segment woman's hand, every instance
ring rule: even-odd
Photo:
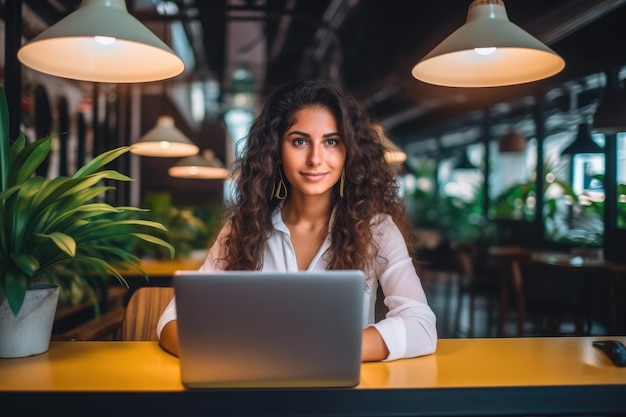
[[[160,343],[163,348],[177,357],[179,352],[178,338],[177,321],[173,320],[166,324],[161,333],[160,338]]]
[[[362,341],[362,362],[376,361],[380,361],[388,357],[389,353],[388,349],[380,334],[375,327],[368,327],[363,330]]]

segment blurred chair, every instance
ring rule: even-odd
[[[591,327],[591,302],[589,282],[581,271],[563,266],[540,261],[537,253],[525,248],[512,246],[491,248],[490,254],[498,269],[501,287],[498,332],[499,337],[510,335],[506,327],[513,320],[515,326],[514,335],[518,337],[529,336],[588,335]],[[575,329],[567,331],[563,325],[567,323],[573,324]]]
[[[92,304],[88,302],[80,305],[67,308],[63,307],[58,309],[56,318],[60,321],[70,322],[72,320],[71,316],[75,315],[79,317],[88,313],[90,318],[81,322],[78,325],[72,326],[68,329],[52,335],[52,340],[59,341],[73,340],[78,341],[109,340],[118,340],[120,333],[125,311],[124,301],[128,293],[128,289],[121,287],[114,287],[106,288],[106,301],[100,301],[102,313],[92,317],[94,308]]]
[[[159,318],[167,305],[171,300],[174,294],[174,287],[140,287],[132,294],[127,305],[122,326],[121,339],[127,341],[157,341],[156,329]]]
[[[490,248],[488,252],[491,262],[497,273],[499,284],[498,318],[497,333],[498,337],[507,336],[506,327],[511,317],[511,311],[515,313],[514,318],[516,322],[516,334],[518,337],[522,335],[524,326],[524,314],[523,310],[524,302],[519,300],[522,293],[522,275],[520,269],[520,262],[528,261],[532,259],[532,252],[526,248],[515,246],[500,246]]]
[[[530,335],[535,336],[560,336],[564,335],[581,336],[589,335],[591,330],[592,312],[591,288],[589,278],[579,270],[533,260],[520,260],[514,267],[514,279],[519,283],[515,291],[517,307],[518,336]]]
[[[458,275],[457,290],[457,303],[454,322],[455,334],[459,335],[462,315],[466,298],[468,302],[468,322],[467,337],[474,337],[476,329],[476,302],[485,302],[486,322],[486,335],[490,337],[495,323],[496,307],[499,294],[499,283],[496,275],[487,268],[479,268],[477,260],[479,254],[477,248],[472,245],[461,245],[456,248],[455,253],[455,257]]]

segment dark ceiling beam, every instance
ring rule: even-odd
[[[49,0],[23,0],[23,4],[28,6],[30,8],[49,26],[54,24],[75,10],[79,6],[72,7],[74,2],[58,1],[54,3],[63,6],[64,8],[60,10],[59,8],[54,6]]]
[[[198,68],[203,69],[207,68],[208,64],[207,54],[204,43],[205,37],[203,29],[203,23],[201,23],[201,19],[191,19],[183,22],[183,27],[190,42],[197,64]],[[184,0],[185,8],[186,9],[182,12],[190,16],[194,15],[198,15],[198,11],[193,0]]]
[[[287,13],[279,19],[278,27],[278,31],[276,35],[273,43],[270,49],[268,60],[273,61],[280,55],[284,46],[287,35],[293,19],[292,14]],[[288,0],[285,6],[285,10],[290,11],[294,11],[298,0]]]
[[[349,2],[343,6],[327,20],[302,12],[297,9],[295,1],[288,3],[292,6],[281,8],[248,4],[243,6],[229,5],[222,6],[208,5],[200,1],[196,1],[193,6],[197,9],[197,13],[187,14],[181,11],[177,14],[166,16],[159,15],[155,12],[137,10],[132,13],[137,19],[143,22],[169,20],[187,22],[198,20],[203,22],[203,26],[208,27],[210,18],[220,18],[223,22],[232,21],[277,21],[276,26],[279,27],[277,36],[273,38],[274,44],[269,45],[268,50],[273,51],[272,56],[276,59],[286,47],[280,45],[288,35],[289,26],[293,26],[295,22],[309,26],[325,34],[324,38],[330,40],[337,55],[341,56],[341,44],[336,29],[346,16],[346,8],[354,7]],[[304,51],[301,67],[308,65],[313,68],[313,72],[318,71],[322,63],[313,61],[314,57],[306,58],[307,54],[306,50]],[[203,35],[203,42],[205,49],[211,45],[210,33],[206,32]],[[317,54],[325,55],[325,50],[309,50],[308,55]],[[341,63],[340,57],[332,56],[340,65]],[[317,72],[307,76],[318,76]],[[212,67],[210,57],[208,66]],[[241,12],[234,15],[231,12]],[[300,77],[306,76],[303,73]],[[341,2],[345,0],[335,0]],[[209,58],[209,53],[205,51]]]
[[[343,63],[343,46],[336,34],[339,29],[352,10],[358,5],[358,0],[332,0],[328,6],[322,17],[324,24],[319,27],[314,34],[311,45],[305,51],[301,60],[300,67],[300,72],[309,76],[313,76],[327,59],[330,61],[330,70],[336,72],[329,77],[337,81],[341,81],[340,70]],[[327,58],[330,50],[334,54]]]
[[[551,12],[543,15],[525,25],[525,29],[546,44],[551,45],[567,37],[578,30],[626,4],[626,0],[571,0],[567,5],[557,8]]]

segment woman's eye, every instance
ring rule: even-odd
[[[327,145],[332,146],[337,146],[339,143],[340,142],[336,139],[327,139]]]
[[[306,140],[301,138],[297,138],[293,140],[293,144],[297,146],[305,146],[307,142],[306,141]]]

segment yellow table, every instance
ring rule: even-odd
[[[172,286],[172,281],[175,271],[180,270],[199,270],[205,259],[187,258],[177,258],[172,260],[150,259],[143,259],[136,265],[140,268],[147,274],[148,279],[133,269],[118,269],[118,272],[123,276],[127,283],[130,291],[129,295],[138,288],[144,286],[163,286],[167,287]],[[111,285],[119,285],[116,278],[111,277]]]
[[[198,270],[204,261],[204,259],[188,258],[177,258],[172,260],[150,259],[143,259],[136,265],[140,268],[150,277],[169,277],[173,276],[174,272],[178,270]],[[140,277],[141,275],[137,271],[130,269],[118,269],[118,272],[125,277]]]
[[[0,359],[0,403],[3,410],[21,410],[21,416],[43,411],[54,414],[75,414],[172,416],[197,415],[305,415],[318,416],[347,415],[364,416],[421,415],[594,414],[626,413],[626,368],[616,367],[598,350],[591,345],[592,340],[603,338],[584,338],[556,338],[448,339],[440,340],[436,354],[425,357],[389,362],[363,364],[360,383],[355,389],[187,390],[180,383],[178,359],[166,353],[154,342],[53,342],[48,352],[35,357],[16,359]]]

